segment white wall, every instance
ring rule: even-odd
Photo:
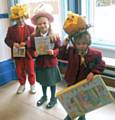
[[[8,48],[6,44],[5,45],[4,41],[8,27],[10,23],[8,18],[0,18],[0,62],[8,59],[11,58],[11,53],[10,48]],[[1,0],[0,5],[0,14],[3,14],[8,13],[8,5],[7,0]]]

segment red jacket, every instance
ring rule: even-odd
[[[5,43],[11,48],[11,52],[13,47],[14,42],[15,42],[19,43],[23,41],[20,40],[20,34],[19,33],[18,26],[16,25],[12,25],[14,26],[10,26],[8,29],[7,34],[5,39]],[[24,34],[23,38],[24,38],[23,42],[26,42],[26,57],[32,59],[32,55],[33,53],[32,49],[29,49],[28,43],[29,39],[28,39],[31,35],[33,33],[34,29],[33,27],[25,24],[24,28],[24,32],[23,36]]]
[[[58,62],[57,55],[58,57],[59,52],[59,48],[61,44],[60,38],[58,36],[54,41],[54,48],[53,49],[54,55],[38,55],[38,57],[36,57],[36,67],[40,68],[41,67],[45,68],[48,67],[53,67],[57,66]],[[32,42],[33,49],[35,49],[34,37],[37,35],[35,35],[31,38],[33,39]]]
[[[88,51],[86,56],[85,57],[85,61],[86,65],[82,64],[84,65],[80,65],[80,59],[81,59],[76,50],[72,47],[70,47],[67,49],[64,47],[63,46],[60,50],[60,55],[62,60],[63,59],[68,60],[68,66],[67,70],[65,74],[65,79],[69,85],[75,84],[76,83],[86,78],[89,73],[92,72],[95,74],[101,74],[103,71],[105,67],[105,63],[102,59],[102,55],[100,51],[97,50],[92,48],[88,48]]]

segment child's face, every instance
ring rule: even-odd
[[[47,18],[45,17],[41,17],[37,19],[37,25],[40,31],[40,32],[44,34],[44,33],[48,32],[50,24],[49,26],[49,22]]]
[[[24,24],[24,20],[25,19],[21,18],[17,20],[16,21],[18,25],[20,25]]]
[[[75,46],[78,51],[79,55],[85,55],[88,47],[88,45],[85,40],[82,40],[82,37],[81,39],[76,41]]]

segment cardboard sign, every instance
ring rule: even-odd
[[[21,47],[17,48],[13,47],[13,57],[25,57],[25,47]]]
[[[96,109],[113,102],[114,100],[112,96],[108,90],[107,89],[105,84],[102,79],[100,75],[96,75],[92,81],[90,81],[84,80],[78,83],[63,90],[57,93],[57,97],[69,115],[72,119],[76,118],[78,116],[84,115],[86,113]]]
[[[50,49],[53,49],[54,47],[54,43],[51,43],[50,39],[47,35],[46,37],[35,37],[35,45],[37,52],[38,50],[39,55],[47,55],[48,53],[46,52]]]

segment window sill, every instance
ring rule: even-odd
[[[103,75],[113,78],[115,78],[115,59],[104,57],[103,56],[103,60],[105,61],[106,66],[104,70]]]
[[[103,57],[103,59],[105,62],[107,67],[109,67],[115,69],[115,59],[106,57]]]

